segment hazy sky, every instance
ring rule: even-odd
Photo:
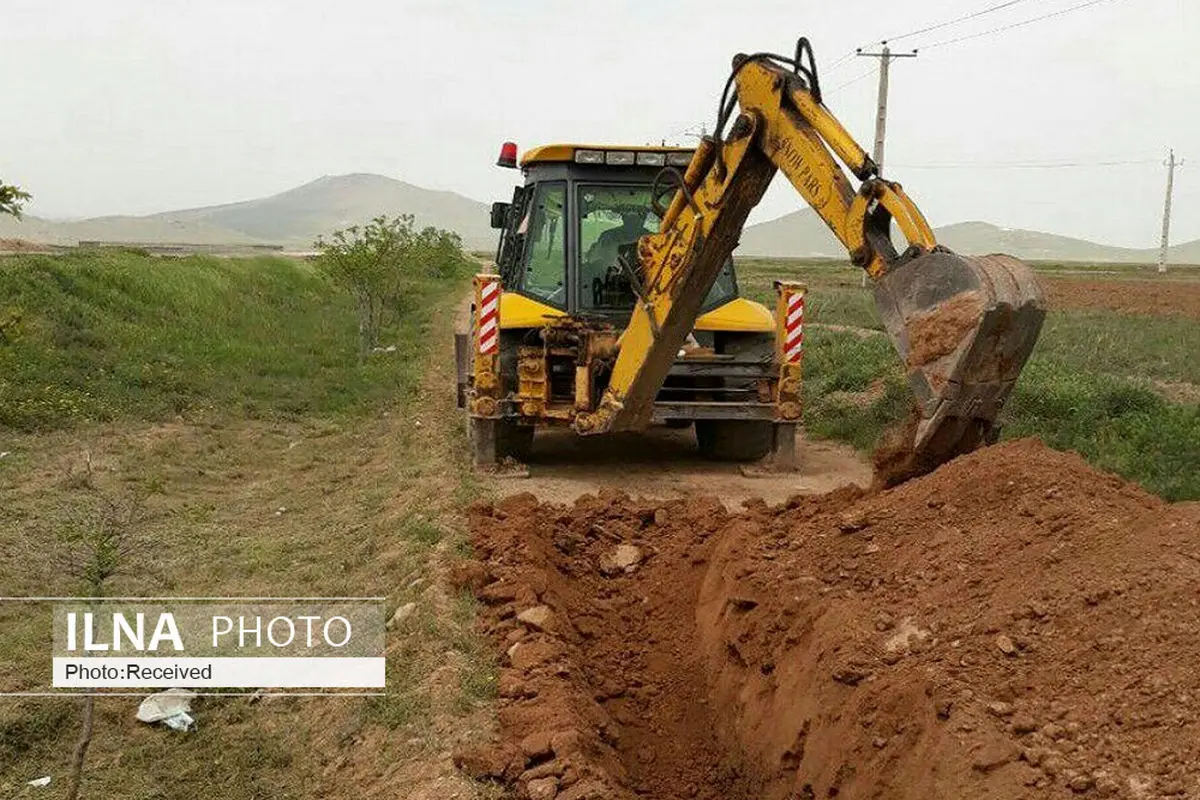
[[[247,0],[5,0],[0,38],[6,69],[0,100],[8,124],[0,131],[0,176],[35,193],[30,213],[57,216],[144,213],[274,194],[327,173],[374,172],[487,201],[507,196],[515,174],[492,166],[500,143],[507,138],[526,146],[553,141],[688,141],[684,132],[712,122],[731,55],[739,51],[791,52],[797,34],[812,38],[825,75],[826,103],[870,150],[876,89],[873,60],[841,57],[859,47],[997,4],[1001,0],[727,0],[720,3],[643,0],[463,2]],[[935,225],[976,218],[1144,248],[1158,244],[1168,145],[1198,160],[1177,173],[1173,240],[1200,238],[1200,2],[1196,0],[1113,0],[995,35],[937,47],[932,44],[1076,6],[1084,0],[1020,0],[1007,8],[894,44],[923,52],[893,65],[886,174],[903,182]],[[792,211],[802,202],[779,180],[754,218],[762,220]],[[1078,168],[945,168],[1009,163],[1086,163]]]

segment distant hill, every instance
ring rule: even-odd
[[[807,209],[794,212],[776,219],[748,226],[743,230],[737,254],[753,256],[820,257],[845,257],[845,249],[832,233],[821,218],[813,211]]]
[[[492,250],[497,238],[489,226],[488,205],[452,192],[429,190],[381,175],[360,173],[323,177],[279,194],[254,200],[140,216],[109,216],[73,221],[54,221],[28,216],[21,222],[0,215],[0,237],[52,244],[74,244],[82,240],[139,243],[182,243],[202,245],[276,244],[291,249],[308,249],[316,237],[381,215],[413,214],[419,226],[431,225],[458,232],[468,249]],[[968,254],[1003,252],[1027,259],[1096,262],[1128,261],[1149,263],[1157,260],[1157,251],[1112,247],[1078,239],[1027,230],[1002,228],[985,222],[962,222],[936,229],[939,240],[955,250]],[[845,258],[845,250],[813,210],[803,210],[745,228],[738,253],[742,255]],[[1199,240],[1172,247],[1173,263],[1200,264]]]
[[[28,216],[20,222],[0,217],[0,237],[17,237],[32,241],[69,245],[81,240],[115,241],[143,243],[164,242],[199,244],[278,244],[293,248],[308,249],[316,237],[350,225],[366,222],[376,215],[413,214],[418,226],[430,225],[458,232],[468,249],[492,249],[496,238],[489,226],[488,205],[451,192],[429,190],[381,175],[352,174],[337,176],[327,176],[279,194],[255,200],[141,216],[112,216],[65,222],[51,221]]]
[[[1114,247],[1074,238],[1028,230],[1004,228],[984,222],[962,222],[934,229],[940,243],[964,254],[1006,253],[1023,259],[1059,261],[1153,263],[1157,258],[1157,249],[1137,249]],[[845,250],[817,215],[812,210],[801,210],[777,219],[746,227],[737,253],[747,256],[806,257],[845,257]],[[1171,249],[1171,262],[1191,264],[1200,263],[1200,240],[1175,245]]]
[[[1002,228],[988,223],[974,221],[953,224],[935,229],[939,242],[960,253],[975,255],[994,253],[1005,253],[1024,259],[1035,260],[1099,262],[1138,261],[1147,259],[1147,253],[1139,250],[1107,246],[1084,240],[1029,230]]]
[[[33,242],[61,245],[72,245],[86,240],[139,243],[170,242],[196,244],[256,244],[261,242],[245,234],[230,230],[220,229],[201,223],[185,224],[144,217],[113,216],[71,221],[53,221],[27,215],[20,221],[0,215],[0,238],[17,238]]]
[[[412,214],[418,226],[430,225],[459,232],[468,248],[491,248],[496,239],[489,225],[489,207],[482,203],[451,192],[430,190],[380,175],[370,174],[350,174],[324,177],[285,192],[258,200],[157,214],[147,218],[170,224],[209,226],[232,231],[264,241],[309,245],[318,235],[368,221],[376,215]]]

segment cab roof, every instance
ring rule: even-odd
[[[526,151],[520,158],[520,166],[524,167],[540,163],[574,162],[577,150],[610,152],[657,153],[684,153],[690,155],[696,148],[673,146],[643,146],[604,144],[561,143],[538,146]]]

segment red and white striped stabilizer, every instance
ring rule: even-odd
[[[499,347],[499,317],[501,290],[501,282],[497,279],[482,283],[479,296],[477,334],[479,353],[485,355],[490,355],[498,353]]]
[[[805,295],[802,291],[788,295],[786,311],[784,344],[783,348],[785,361],[792,364],[800,362],[802,357],[803,343],[803,324]]]

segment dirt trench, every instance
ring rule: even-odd
[[[571,506],[543,504],[527,493],[471,510],[477,561],[461,565],[456,580],[473,588],[486,607],[482,625],[499,653],[499,740],[458,754],[457,763],[475,777],[503,782],[523,798],[578,800],[585,798],[885,798],[1164,797],[1200,796],[1200,635],[1200,514],[1195,503],[1171,506],[1071,456],[1027,440],[981,450],[895,489],[875,493],[854,487],[771,506],[752,500],[734,514],[713,499],[639,500],[614,491],[581,498]]]

